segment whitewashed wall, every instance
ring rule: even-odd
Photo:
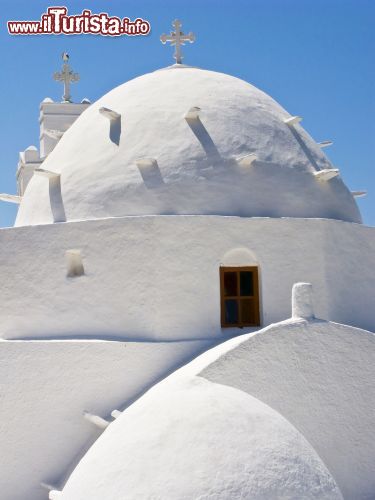
[[[1,334],[4,338],[26,338],[83,337],[168,340],[202,338],[219,338],[243,332],[237,328],[231,331],[220,329],[219,268],[221,264],[259,264],[260,274],[262,326],[290,317],[290,296],[293,283],[301,281],[313,283],[316,316],[372,330],[374,326],[374,310],[371,306],[374,282],[372,271],[375,267],[374,230],[358,224],[331,220],[248,218],[213,216],[145,216],[117,218],[40,226],[4,229],[0,231],[1,256],[0,269],[2,287]],[[82,253],[85,276],[68,278],[65,251],[78,248]]]
[[[110,414],[113,409],[121,410],[162,378],[212,345],[212,343],[201,341],[158,343],[136,342],[66,341],[0,341],[0,500],[47,500],[49,491],[41,486],[41,482],[60,487],[66,475],[102,432],[82,416],[84,411],[111,419]]]
[[[375,458],[375,443],[373,436],[375,389],[373,381],[375,376],[375,335],[365,331],[333,323],[316,320],[309,321],[293,320],[275,325],[261,332],[233,339],[206,354],[212,358],[216,355],[217,359],[203,368],[199,375],[215,383],[239,389],[260,399],[282,415],[300,431],[319,455],[336,481],[345,500],[369,500],[374,498],[375,486],[374,466]],[[209,357],[203,354],[200,363]]]

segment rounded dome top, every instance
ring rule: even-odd
[[[68,480],[59,498],[73,500],[85,498],[92,500],[116,500],[123,497],[129,500],[173,499],[177,500],[207,498],[227,500],[232,498],[273,499],[279,498],[298,499],[342,500],[341,493],[325,466],[311,446],[293,426],[279,414],[258,400],[239,390],[213,383],[199,377],[178,379],[172,374],[173,383],[161,383],[130,407],[115,421],[109,426],[80,462]]]
[[[61,191],[48,177],[34,174],[25,192],[15,225],[38,224],[53,222],[56,211],[65,215],[60,220],[77,220],[130,215],[175,214],[207,214],[282,217],[318,217],[360,222],[360,217],[354,198],[338,176],[324,182],[314,175],[318,170],[333,168],[320,148],[299,124],[289,125],[283,122],[291,116],[270,97],[250,84],[231,76],[215,72],[177,65],[139,77],[115,88],[85,110],[42,164],[43,169],[60,175]]]

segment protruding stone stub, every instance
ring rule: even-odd
[[[49,499],[52,500],[56,500],[61,498],[62,496],[62,492],[57,490],[53,490],[49,492]]]
[[[292,116],[284,120],[285,121],[283,122],[289,126],[293,126],[299,123],[302,119],[302,117],[298,116]]]
[[[92,414],[86,411],[83,412],[83,417],[101,429],[105,429],[109,424],[110,422],[97,415]]]
[[[184,117],[187,120],[198,120],[199,118],[199,114],[201,110],[201,108],[197,107],[191,107],[187,112]]]
[[[111,121],[114,120],[112,121],[120,120],[122,115],[110,109],[105,107],[101,107],[98,112],[107,118]]]
[[[309,283],[294,283],[292,290],[292,318],[302,318],[308,320],[314,318],[313,299],[313,294],[312,285]]]

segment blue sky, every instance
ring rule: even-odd
[[[81,74],[81,82],[72,86],[73,100],[78,101],[87,96],[92,102],[114,87],[136,76],[173,63],[172,49],[159,43],[160,34],[171,30],[171,21],[177,17],[182,20],[185,32],[194,31],[197,43],[184,47],[185,63],[238,76],[267,92],[292,114],[303,116],[302,126],[318,141],[331,139],[335,144],[325,151],[351,190],[368,190],[368,197],[357,200],[366,224],[375,225],[375,71],[374,64],[375,42],[375,2],[371,0],[130,0],[48,2],[36,0],[1,1],[0,37],[2,74],[0,81],[2,103],[0,144],[2,155],[0,175],[0,192],[16,193],[15,174],[19,151],[39,142],[39,104],[46,96],[59,101],[62,93],[61,85],[52,79],[53,72],[61,68],[61,51],[69,51],[72,68]],[[65,5],[71,14],[78,14],[85,8],[122,17],[141,17],[151,22],[151,34],[146,37],[126,37],[114,38],[88,35],[66,36],[31,36],[15,37],[7,34],[6,20],[38,20],[50,5]],[[0,226],[12,226],[16,211],[15,205],[0,203]]]

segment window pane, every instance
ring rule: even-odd
[[[241,323],[246,324],[255,324],[256,322],[254,307],[254,301],[251,299],[244,299],[246,300],[241,300],[240,303]]]
[[[225,303],[225,323],[230,324],[234,324],[238,323],[238,305],[237,300],[226,300]]]
[[[249,271],[241,271],[240,274],[240,295],[243,296],[252,296],[254,295],[253,288],[253,273]]]
[[[237,273],[233,272],[225,272],[224,275],[224,295],[227,296],[237,296]]]

